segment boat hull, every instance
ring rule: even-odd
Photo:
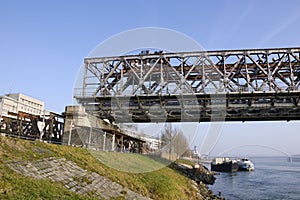
[[[239,164],[238,171],[254,171],[254,165],[250,160],[246,159],[240,159],[242,160],[238,160],[238,166]]]
[[[248,168],[239,167],[238,170],[239,171],[254,171],[254,169]]]
[[[231,162],[226,162],[219,164],[211,163],[211,169],[212,171],[221,172],[234,172],[238,171],[239,166],[238,165],[237,163]]]

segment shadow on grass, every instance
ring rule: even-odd
[[[98,151],[90,150],[90,153],[98,160],[105,165],[109,167],[117,170],[120,171],[132,173],[144,173],[158,170],[167,166],[171,164],[172,162],[166,159],[161,158],[159,155],[151,154],[136,154],[132,153],[112,152]]]

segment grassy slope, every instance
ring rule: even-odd
[[[145,196],[148,196],[154,199],[195,199],[197,191],[189,185],[190,180],[177,172],[167,167],[161,168],[162,164],[145,156],[103,152],[93,156],[87,149],[49,144],[41,142],[23,140],[0,136],[0,199],[6,198],[15,199],[25,198],[28,199],[53,199],[59,197],[62,199],[87,199],[87,198],[68,191],[59,183],[48,180],[39,180],[19,175],[8,168],[4,163],[11,160],[35,160],[47,157],[63,157],[76,163],[81,167],[89,171],[95,172],[105,176],[111,180],[119,183]],[[102,160],[112,158],[112,160],[120,162],[127,165],[131,164],[130,168],[137,169],[139,165],[143,170],[145,166],[151,166],[160,170],[144,173],[128,173],[116,170],[101,163],[98,159]],[[140,166],[141,161],[146,165]],[[90,195],[90,199],[94,198]]]

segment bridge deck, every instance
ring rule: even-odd
[[[139,96],[108,96],[92,98],[90,97],[78,98],[79,102],[85,105],[87,110],[102,118],[110,118],[114,121],[121,122],[178,122],[182,121],[191,122],[224,121],[250,121],[273,120],[300,120],[300,109],[299,105],[300,91],[294,91],[292,92],[266,92],[254,93],[250,92],[236,93],[228,93],[184,95],[165,95],[159,96],[155,95]],[[87,102],[93,102],[92,106]]]

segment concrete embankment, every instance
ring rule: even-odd
[[[49,179],[55,182],[59,182],[72,192],[83,195],[87,193],[93,193],[93,196],[102,199],[120,198],[121,197],[125,199],[131,199],[150,200],[151,198],[144,197],[141,195],[133,191],[94,172],[90,172],[81,168],[75,163],[64,158],[49,157],[44,159],[28,162],[30,161],[13,161],[6,164],[13,170],[17,173],[32,177],[38,179]]]

